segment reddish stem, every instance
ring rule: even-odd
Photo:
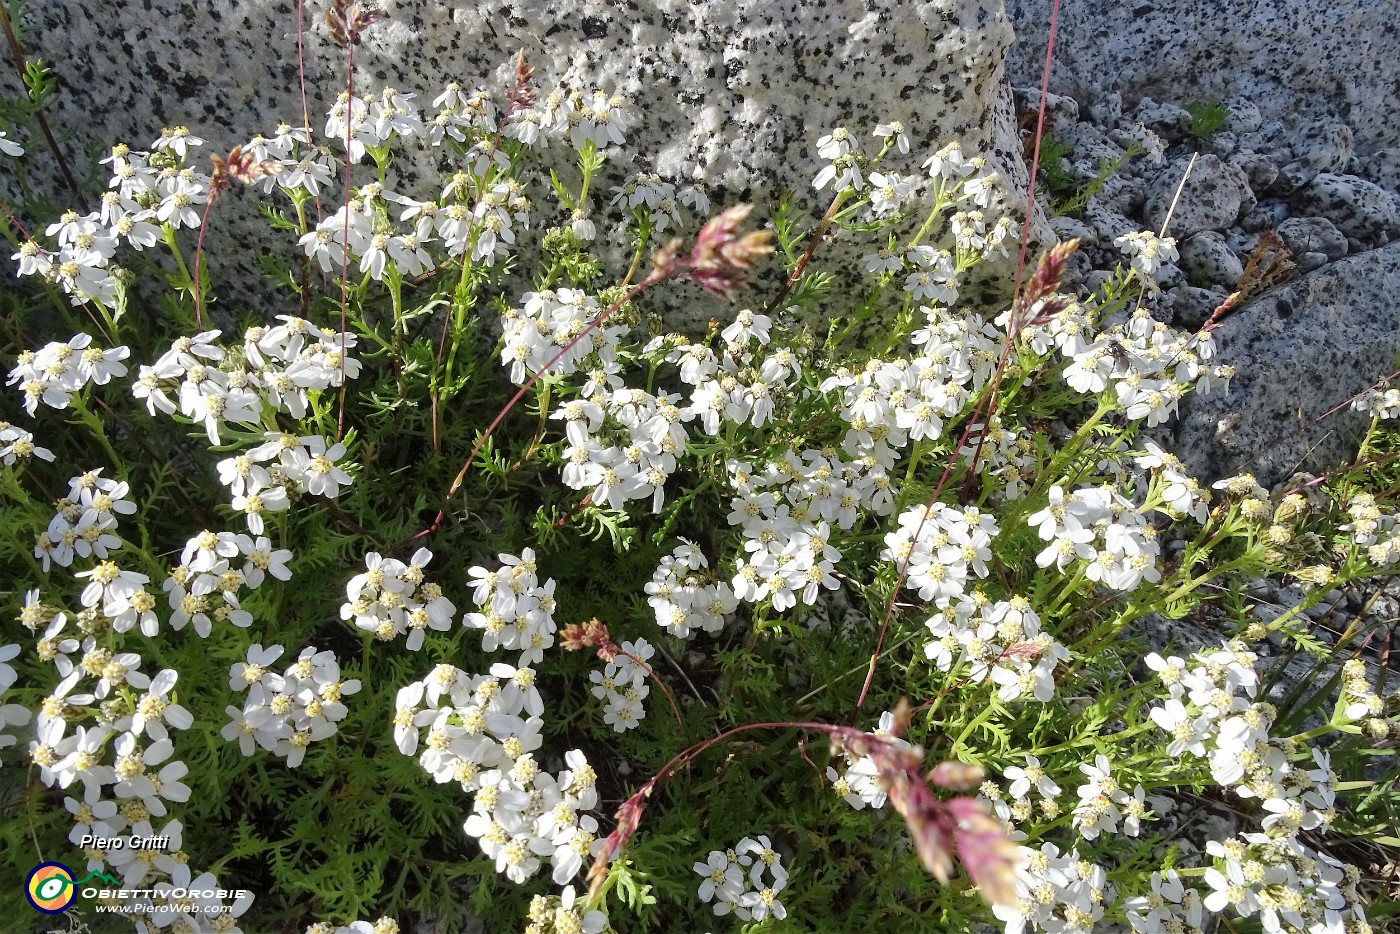
[[[632,660],[637,665],[645,671],[647,675],[653,679],[668,699],[678,726],[684,732],[684,722],[682,718],[676,701],[672,693],[662,680],[646,662],[629,652],[618,648],[616,653]]]

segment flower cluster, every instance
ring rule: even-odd
[[[76,557],[106,559],[110,552],[121,549],[122,542],[117,532],[117,515],[130,516],[136,512],[136,504],[127,498],[130,491],[127,483],[102,477],[102,467],[69,479],[69,494],[55,502],[55,514],[45,531],[36,538],[34,556],[42,562],[43,571],[48,572],[51,562],[69,568]]]
[[[366,555],[366,571],[351,578],[346,587],[347,602],[341,606],[341,619],[354,621],[356,627],[372,633],[381,641],[387,641],[409,631],[406,647],[413,652],[421,649],[428,628],[443,633],[451,628],[456,608],[444,595],[440,586],[424,580],[423,569],[433,557],[427,548],[419,548],[408,564],[372,552]]]
[[[879,557],[905,570],[906,586],[917,589],[920,599],[941,601],[963,596],[970,576],[985,577],[989,574],[987,563],[991,558],[991,540],[999,533],[994,517],[971,505],[958,510],[936,501],[931,507],[921,506],[909,509],[898,515],[898,528],[884,535],[885,548]]]
[[[525,548],[519,557],[503,553],[497,557],[504,566],[493,571],[477,565],[469,569],[474,587],[473,598],[479,611],[466,614],[462,622],[465,627],[482,630],[482,649],[489,652],[504,648],[521,652],[517,665],[523,666],[536,664],[544,658],[544,650],[554,645],[557,626],[553,618],[555,581],[549,578],[542,585],[537,578],[534,550]]]
[[[327,922],[317,922],[307,927],[304,934],[399,934],[401,929],[396,919],[385,916],[373,922],[365,920],[357,920],[347,925],[338,926]]]
[[[573,750],[565,755],[566,768],[555,776],[541,769],[534,752],[542,745],[543,703],[534,685],[534,670],[497,664],[485,675],[472,675],[450,665],[439,665],[425,678],[399,690],[394,725],[396,745],[405,756],[418,753],[418,763],[440,783],[457,781],[463,790],[474,794],[473,813],[463,827],[502,873],[518,884],[527,880],[548,860],[556,884],[565,884],[575,876],[594,844],[597,821],[585,812],[597,805],[596,777],[581,751]]]
[[[546,896],[538,895],[532,898],[528,915],[530,923],[525,930],[525,934],[601,934],[607,926],[607,918],[602,912],[588,909],[577,896],[573,885],[564,886],[559,896]]]
[[[593,683],[592,693],[605,701],[604,723],[613,727],[614,731],[620,733],[636,728],[645,717],[645,709],[642,702],[649,696],[650,689],[646,682],[649,672],[648,662],[656,650],[642,638],[633,642],[624,642],[607,662],[603,670],[590,672],[590,679]]]
[[[1059,486],[1052,486],[1048,495],[1048,505],[1028,517],[1028,523],[1048,546],[1037,555],[1036,564],[1043,568],[1053,564],[1062,572],[1072,563],[1087,562],[1082,569],[1088,579],[1121,591],[1131,590],[1143,581],[1156,582],[1162,578],[1156,562],[1161,553],[1156,530],[1132,502],[1106,486],[1081,489],[1068,494]]]
[[[286,565],[292,554],[288,549],[274,549],[269,539],[242,534],[204,530],[186,543],[179,564],[173,567],[163,585],[172,613],[170,624],[177,631],[191,624],[200,638],[208,638],[214,619],[246,629],[253,621],[252,615],[241,607],[241,591],[258,589],[268,575],[285,582],[292,576]],[[157,624],[152,614],[141,618],[143,632]]]
[[[708,570],[709,562],[695,544],[683,538],[671,554],[663,557],[645,590],[659,626],[677,638],[688,638],[699,629],[713,636],[722,630],[726,617],[738,607],[738,600],[727,582],[716,580]]]
[[[1342,526],[1341,531],[1350,532],[1352,543],[1365,549],[1366,558],[1375,567],[1384,568],[1400,562],[1400,523],[1395,515],[1382,513],[1371,493],[1354,495],[1346,508],[1352,521]]]
[[[1054,843],[1046,842],[1037,850],[1022,846],[1015,881],[1016,903],[993,906],[995,916],[1004,923],[1008,934],[1021,931],[1090,932],[1104,916],[1105,906],[1113,903],[1115,892],[1103,867],[1081,857],[1075,849],[1063,854]]]
[[[942,671],[946,672],[963,665],[967,666],[966,679],[973,684],[989,679],[998,686],[998,697],[1005,703],[1025,695],[1043,703],[1051,700],[1055,691],[1054,672],[1059,662],[1069,659],[1069,650],[1041,629],[1041,620],[1024,597],[1014,596],[1008,600],[992,602],[978,590],[967,596],[959,595],[940,597],[937,602],[942,612],[931,617],[925,624],[935,639],[925,646],[925,655]]]
[[[1400,387],[1393,387],[1382,385],[1369,390],[1352,401],[1352,408],[1380,419],[1400,418]]]
[[[283,655],[283,646],[255,644],[249,648],[246,660],[230,667],[229,688],[236,693],[249,692],[242,709],[230,706],[225,710],[231,719],[221,732],[225,740],[238,743],[244,756],[252,756],[257,745],[286,760],[287,767],[300,766],[310,742],[327,739],[338,731],[337,723],[349,713],[340,698],[360,692],[360,680],[342,680],[339,665],[333,653],[308,647],[279,675],[269,667]]]
[[[1137,281],[1146,289],[1154,292],[1159,289],[1158,277],[1164,265],[1176,263],[1179,259],[1175,238],[1158,236],[1146,231],[1133,231],[1115,238],[1113,245],[1131,258],[1131,267]]]
[[[141,366],[132,390],[136,397],[144,400],[151,414],[177,412],[177,404],[166,393],[175,393],[181,415],[204,428],[211,444],[221,444],[220,425],[237,424],[256,430],[281,411],[300,419],[307,415],[310,391],[336,387],[360,374],[361,363],[347,352],[357,347],[356,335],[331,333],[299,317],[282,315],[278,326],[248,328],[238,355],[231,354],[216,342],[221,333],[217,328],[179,339],[151,366]]]
[[[827,766],[826,776],[832,783],[834,791],[854,809],[861,810],[865,808],[880,809],[884,807],[888,798],[887,791],[878,780],[878,768],[873,758],[868,754],[856,755],[844,748],[841,753],[846,767],[840,772],[833,766]],[[893,735],[894,713],[887,711],[881,715],[878,727],[870,735],[881,737],[895,749],[912,750],[912,746],[906,741]]]
[[[672,224],[678,225],[682,222],[680,204],[688,205],[696,214],[703,216],[709,212],[709,201],[701,184],[683,186],[677,193],[676,186],[653,173],[640,173],[625,182],[622,186],[613,188],[614,197],[611,203],[615,205],[624,204],[630,210],[638,213],[649,223],[653,224],[655,232],[659,234]],[[592,240],[592,235],[580,239]]]
[[[34,444],[34,434],[0,419],[0,464],[10,466],[18,462],[23,463],[34,457],[50,462],[54,461],[54,454],[48,449]]]
[[[786,918],[786,908],[776,896],[787,886],[788,874],[766,834],[754,838],[744,837],[732,849],[711,851],[706,862],[696,862],[692,869],[703,878],[697,893],[701,901],[711,905],[716,916],[733,915],[743,921],[761,921],[771,916],[779,920]]]
[[[78,393],[89,383],[104,385],[114,377],[124,376],[128,370],[123,362],[130,354],[129,348],[121,346],[105,350],[93,343],[90,334],[80,333],[65,342],[54,341],[47,344],[37,352],[23,351],[8,376],[7,385],[17,385],[24,395],[24,408],[29,415],[34,415],[40,402],[57,409],[67,408],[73,396]]]

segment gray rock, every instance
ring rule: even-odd
[[[1146,218],[1151,229],[1161,229],[1180,185],[1181,193],[1172,212],[1168,234],[1180,238],[1205,230],[1217,230],[1232,226],[1241,215],[1252,209],[1256,201],[1243,170],[1222,160],[1214,154],[1204,154],[1197,158],[1183,185],[1181,181],[1190,160],[1178,159],[1158,175],[1147,193]]]
[[[1215,290],[1188,285],[1180,285],[1169,290],[1173,323],[1178,327],[1194,331],[1204,325],[1214,311],[1227,297],[1228,293],[1221,290]]]
[[[1275,200],[1261,200],[1240,222],[1240,226],[1246,231],[1254,233],[1267,229],[1275,229],[1289,217],[1289,208],[1286,202]]]
[[[1101,95],[1089,105],[1089,116],[1093,122],[1102,127],[1114,127],[1123,119],[1124,111],[1122,95],[1115,90]]]
[[[1236,134],[1223,130],[1214,133],[1199,143],[1201,151],[1208,152],[1228,160],[1239,149],[1239,140]]]
[[[1291,251],[1297,256],[1307,252],[1323,253],[1328,261],[1335,261],[1348,253],[1346,237],[1325,217],[1292,217],[1277,226],[1277,232]]]
[[[1191,114],[1182,107],[1157,101],[1150,97],[1143,97],[1139,103],[1135,113],[1137,121],[1167,139],[1179,139],[1184,136],[1192,120]]]
[[[1326,254],[1318,251],[1306,251],[1295,255],[1295,263],[1299,274],[1305,274],[1311,272],[1327,264],[1328,258]]]
[[[1225,102],[1230,115],[1226,118],[1225,129],[1238,134],[1252,133],[1260,129],[1263,123],[1263,118],[1259,108],[1255,103],[1247,98],[1236,96]]]
[[[1356,176],[1322,173],[1291,199],[1298,213],[1317,215],[1329,219],[1346,237],[1353,237],[1365,244],[1384,243],[1400,234],[1400,216],[1385,189]]]
[[[954,139],[987,157],[1008,182],[1009,202],[1024,204],[1025,172],[1002,63],[1013,34],[1001,0],[936,0],[929,2],[830,0],[821,6],[754,0],[690,3],[656,0],[626,3],[487,0],[469,4],[386,3],[387,17],[370,28],[354,52],[357,95],[373,94],[385,86],[416,92],[425,107],[449,80],[500,89],[516,50],[523,48],[545,93],[560,83],[622,94],[639,119],[626,144],[644,163],[614,163],[598,184],[599,200],[628,173],[643,167],[675,182],[703,178],[717,207],[747,199],[759,205],[750,223],[760,223],[782,187],[790,188],[819,216],[831,194],[813,192],[809,181],[821,167],[815,140],[834,126],[848,125],[869,153],[874,123],[903,120],[915,148],[906,159],[916,173],[924,153]],[[59,74],[76,93],[60,93],[47,113],[81,175],[94,167],[81,153],[104,154],[117,139],[144,148],[164,127],[183,123],[208,140],[207,152],[224,152],[285,120],[300,124],[295,18],[289,5],[273,0],[233,0],[210,4],[159,4],[160,16],[139,0],[114,0],[96,17],[84,1],[59,0],[29,7],[26,25],[31,56],[62,63]],[[270,240],[254,207],[229,200],[210,229],[206,262],[220,295],[265,294],[254,251],[234,245]],[[344,81],[345,52],[330,42],[319,9],[307,12],[305,73],[312,127],[318,129]],[[410,181],[436,169],[436,150],[405,167],[395,186],[420,198],[428,193]],[[612,269],[626,269],[625,245],[599,217],[599,242]],[[858,262],[834,242],[824,265],[837,274]],[[704,322],[714,308],[687,287],[692,321]],[[554,196],[543,188],[529,192],[542,222]],[[561,148],[554,156],[564,169],[576,159]],[[372,169],[360,165],[355,180],[369,181]],[[283,255],[294,256],[296,238],[287,238]]]
[[[1284,195],[1291,194],[1312,182],[1319,173],[1319,169],[1307,162],[1295,160],[1284,164],[1270,190]]]
[[[1203,231],[1183,241],[1179,247],[1180,265],[1193,283],[1204,280],[1224,288],[1228,291],[1233,290],[1243,272],[1243,264],[1227,244],[1224,235],[1214,231]]]
[[[1268,156],[1252,151],[1238,151],[1229,156],[1229,161],[1243,170],[1253,191],[1257,194],[1268,190],[1279,176],[1279,168]]]
[[[1290,142],[1296,161],[1305,164],[1316,172],[1343,172],[1354,150],[1353,135],[1351,129],[1343,123],[1329,122],[1306,125],[1297,132]]]
[[[1090,225],[1082,221],[1067,217],[1054,217],[1049,221],[1059,240],[1064,241],[1076,238],[1080,240],[1081,249],[1099,245],[1099,239],[1098,232]]]
[[[1170,100],[1224,100],[1233,112],[1225,128],[1240,134],[1261,131],[1271,120],[1283,125],[1286,139],[1297,128],[1344,120],[1352,131],[1357,153],[1395,145],[1395,88],[1400,85],[1400,29],[1394,28],[1394,4],[1386,0],[1262,3],[1257,0],[1155,0],[1127,3],[1117,0],[1079,0],[1060,6],[1051,88],[1090,99],[1117,90],[1130,108],[1141,95]],[[1048,4],[1041,0],[1006,0],[1018,38],[1008,60],[1008,72],[1018,84],[1039,84],[1048,32]]]
[[[1400,146],[1393,145],[1364,155],[1353,156],[1348,165],[1347,174],[1357,175],[1371,179],[1393,193],[1400,192]]]
[[[1216,334],[1217,362],[1238,367],[1228,395],[1186,396],[1176,428],[1176,451],[1195,476],[1211,481],[1243,471],[1251,471],[1266,488],[1302,468],[1319,474],[1353,457],[1368,420],[1344,407],[1321,422],[1316,420],[1388,372],[1400,347],[1400,307],[1393,299],[1400,291],[1400,243],[1346,257],[1253,299],[1225,319]]]

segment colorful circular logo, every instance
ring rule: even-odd
[[[26,896],[33,907],[40,912],[51,914],[61,913],[71,906],[76,897],[76,888],[73,875],[66,865],[55,862],[47,862],[39,865],[29,872],[26,882]]]

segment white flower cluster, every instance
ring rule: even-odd
[[[292,577],[286,565],[292,554],[288,549],[274,549],[269,538],[235,533],[204,530],[186,543],[179,561],[163,584],[172,613],[169,625],[177,631],[191,624],[202,639],[210,634],[214,619],[246,629],[253,621],[252,614],[241,608],[241,591],[258,589],[268,574],[284,582]],[[154,636],[157,623],[153,614],[144,614],[140,617],[143,633]]]
[[[663,557],[645,590],[659,626],[677,638],[689,638],[697,629],[714,636],[722,630],[726,617],[738,607],[738,600],[727,582],[717,580],[708,572],[709,562],[695,544],[683,538],[671,554]]]
[[[428,629],[444,633],[451,628],[457,607],[444,596],[440,586],[424,580],[423,569],[434,555],[427,548],[419,548],[407,565],[394,558],[385,559],[375,551],[366,555],[366,571],[353,577],[346,586],[347,602],[342,605],[340,613],[343,620],[353,620],[356,627],[370,632],[383,642],[408,632],[406,647],[412,651],[420,650]]]
[[[960,455],[971,463],[976,458],[979,472],[1000,482],[998,486],[992,486],[989,493],[999,502],[1023,499],[1030,489],[1029,481],[1035,477],[1039,467],[1037,438],[1024,428],[1008,427],[1001,416],[995,414],[985,423],[972,424],[967,441],[960,450]]]
[[[1003,822],[1011,839],[1019,841],[1025,839],[1026,834],[1018,829],[1017,825],[1030,819],[1036,806],[1045,820],[1055,820],[1063,811],[1058,799],[1062,789],[1048,775],[1037,756],[1025,754],[1025,766],[1009,766],[1003,770],[1003,776],[1011,781],[1007,790],[1010,800],[1003,799],[999,784],[989,781],[983,783],[980,793],[992,802],[993,810]],[[1031,791],[1038,793],[1038,799],[1032,800]]]
[[[310,742],[327,739],[338,731],[337,723],[349,713],[341,698],[359,692],[362,683],[355,679],[343,682],[339,665],[333,653],[308,647],[279,675],[268,668],[285,652],[282,646],[250,646],[246,660],[230,667],[229,687],[235,693],[249,692],[242,709],[230,705],[226,710],[231,719],[221,732],[225,740],[238,743],[244,756],[252,756],[257,745],[284,759],[289,768],[300,766]]]
[[[150,413],[174,414],[178,407],[166,392],[176,392],[179,412],[193,422],[203,424],[211,444],[221,444],[220,423],[239,424],[257,431],[277,412],[285,412],[300,420],[308,413],[309,391],[336,387],[360,374],[361,363],[347,353],[358,345],[356,335],[331,333],[299,317],[281,315],[277,326],[248,328],[245,333],[238,364],[216,340],[222,332],[216,328],[179,340],[151,366],[141,366],[132,391],[137,398],[144,399]]]
[[[1156,530],[1132,502],[1106,486],[1083,488],[1067,494],[1057,485],[1050,488],[1047,506],[1028,517],[1028,522],[1049,545],[1037,555],[1036,562],[1041,569],[1053,564],[1062,572],[1074,561],[1088,562],[1083,572],[1088,579],[1120,591],[1132,590],[1144,580],[1155,583],[1161,576],[1156,563],[1160,553]]]
[[[34,457],[51,462],[54,460],[54,454],[48,449],[34,444],[34,434],[0,419],[0,464],[10,466],[18,462],[23,463]]]
[[[1206,366],[1216,352],[1211,332],[1190,335],[1153,320],[1147,310],[1140,307],[1125,324],[1115,324],[1096,336],[1088,312],[1076,303],[1044,325],[1027,325],[1023,331],[1036,353],[1045,353],[1053,346],[1072,361],[1062,372],[1066,383],[1078,393],[1099,394],[1112,384],[1116,402],[1130,420],[1145,419],[1149,427],[1158,425],[1177,413],[1178,402],[1191,390],[1204,394],[1219,386],[1226,389],[1236,370],[1230,365]]]
[[[582,334],[601,310],[595,299],[579,289],[562,288],[524,294],[521,309],[508,309],[502,320],[503,332],[502,364],[510,368],[511,380],[522,385],[528,376],[540,372],[549,361]],[[562,376],[574,373],[590,354],[596,354],[604,371],[616,372],[615,357],[618,342],[627,329],[619,326],[597,328],[576,343],[552,365],[550,372]],[[581,415],[576,417],[560,416],[573,421],[586,418]],[[610,383],[605,379],[599,389],[606,389]],[[589,421],[602,420],[600,413]],[[620,385],[620,381],[612,380],[611,385]]]
[[[469,568],[478,612],[467,613],[463,620],[463,626],[483,630],[482,649],[492,653],[502,648],[521,651],[517,664],[523,667],[539,663],[544,658],[544,650],[554,645],[557,626],[553,618],[555,582],[551,577],[542,584],[537,579],[535,556],[532,549],[525,548],[519,557],[507,554],[497,555],[503,566],[493,571],[480,566]]]
[[[884,468],[893,468],[897,451],[912,441],[933,441],[941,437],[946,420],[953,419],[994,374],[1000,351],[999,330],[975,316],[954,316],[937,306],[919,305],[917,310],[926,323],[912,334],[911,342],[921,350],[911,358],[873,359],[857,375],[842,367],[820,385],[821,392],[842,389],[841,418],[851,425],[841,447],[855,456],[873,456]]]
[[[1163,265],[1177,263],[1179,256],[1175,239],[1170,237],[1159,237],[1148,231],[1133,231],[1114,238],[1114,246],[1131,257],[1131,267],[1135,277],[1144,288],[1154,292],[1160,289],[1158,277],[1163,271]]]
[[[1400,725],[1400,720],[1385,717],[1385,701],[1373,689],[1365,668],[1365,664],[1361,659],[1353,658],[1344,663],[1342,669],[1342,692],[1339,701],[1340,706],[1338,712],[1343,719],[1353,722],[1363,721],[1368,734],[1375,740],[1386,740]]]
[[[1112,776],[1112,765],[1107,757],[1099,754],[1092,765],[1084,764],[1079,767],[1089,780],[1077,789],[1079,801],[1074,809],[1072,825],[1085,840],[1094,840],[1102,833],[1120,833],[1134,838],[1140,835],[1142,820],[1156,817],[1148,808],[1143,787],[1139,784],[1130,795]],[[1170,805],[1163,799],[1161,806],[1155,798],[1152,805],[1160,807]]]
[[[656,396],[643,390],[621,387],[621,381],[609,375],[617,370],[616,366],[590,371],[584,394],[591,394],[591,401],[576,399],[565,403],[551,416],[565,420],[569,443],[564,452],[563,482],[573,490],[591,489],[592,504],[620,509],[630,500],[650,500],[653,512],[659,512],[665,497],[665,484],[678,465],[678,457],[686,450],[687,434],[681,423],[686,417],[684,409],[678,408],[679,395],[663,392]],[[605,386],[615,380],[616,388],[595,388]]]
[[[396,919],[385,916],[373,922],[365,920],[358,920],[346,925],[337,926],[327,922],[318,922],[308,926],[303,934],[400,934],[401,929]]]
[[[1173,519],[1180,519],[1188,516],[1203,524],[1208,518],[1210,497],[1208,492],[1200,488],[1199,483],[1185,471],[1185,467],[1177,457],[1167,452],[1151,441],[1146,441],[1147,453],[1134,458],[1138,467],[1152,471],[1157,483],[1156,494],[1148,497],[1149,502],[1161,501],[1161,510]]]
[[[512,161],[500,144],[500,136],[533,147],[543,136],[568,140],[577,148],[620,145],[635,120],[622,98],[595,90],[589,98],[577,91],[555,91],[541,107],[512,108],[503,123],[487,91],[477,89],[469,94],[453,82],[432,103],[441,110],[426,120],[419,114],[414,95],[386,87],[377,98],[363,99],[342,93],[330,112],[324,128],[325,139],[347,149],[356,163],[372,152],[378,157],[399,139],[418,139],[435,148],[450,139],[464,151],[465,170],[455,173],[436,200],[422,201],[372,184],[359,188],[351,202],[323,219],[299,241],[307,257],[316,259],[324,272],[337,271],[353,259],[361,272],[382,280],[391,261],[400,275],[418,276],[436,267],[438,261],[428,249],[439,241],[449,258],[470,252],[472,261],[490,266],[508,258],[516,242],[515,230],[529,226],[530,203],[520,183],[510,180],[482,186],[477,180],[509,168]],[[276,141],[254,140],[248,148],[278,160],[277,174],[267,181],[290,190],[301,187],[314,195],[331,181],[334,162],[326,148],[297,162],[289,158],[294,144],[306,141],[281,127]],[[573,213],[572,226],[582,239],[593,239],[594,227],[581,208]],[[683,190],[680,200],[700,205],[703,193]]]
[[[106,559],[111,551],[119,550],[123,544],[116,532],[118,515],[129,516],[136,512],[136,504],[128,499],[129,489],[128,483],[101,477],[102,467],[69,479],[69,494],[55,502],[55,514],[45,531],[37,536],[33,555],[42,562],[43,572],[48,573],[52,562],[64,567],[70,567],[76,557]]]
[[[921,600],[940,601],[963,596],[970,574],[983,578],[990,573],[986,562],[992,559],[991,540],[999,533],[994,517],[972,505],[956,509],[937,501],[931,506],[917,506],[900,513],[897,529],[885,534],[880,558],[906,569],[905,587],[917,588]]]
[[[848,751],[842,751],[845,768],[839,772],[833,765],[826,768],[826,777],[832,783],[835,793],[856,810],[883,808],[887,801],[887,792],[877,777],[877,767],[870,755],[855,757]],[[888,742],[901,750],[917,749],[901,738],[892,737],[891,732],[894,725],[894,714],[887,711],[881,714],[878,726],[871,735],[886,737]]]
[[[925,646],[925,655],[943,672],[967,664],[967,681],[978,683],[990,678],[998,687],[998,696],[1004,703],[1028,695],[1043,703],[1052,700],[1055,690],[1054,671],[1060,662],[1069,659],[1069,650],[1041,630],[1041,620],[1024,597],[1016,596],[992,603],[978,590],[969,595],[940,596],[937,601],[941,612],[927,620],[926,625],[935,640]]]
[[[18,704],[0,704],[0,750],[17,744],[17,737],[7,732],[10,727],[20,727],[28,725],[32,717],[32,713],[26,706]],[[0,645],[0,701],[17,679],[15,669],[7,663],[17,657],[22,647],[17,643]]]
[[[639,173],[626,181],[623,185],[613,187],[612,205],[625,204],[626,208],[635,212],[640,209],[648,221],[654,225],[654,232],[659,234],[672,224],[679,225],[682,221],[680,205],[685,204],[702,217],[709,212],[709,200],[701,185],[685,185],[678,193],[675,185],[652,173]],[[593,236],[581,237],[585,240],[592,240]]]
[[[38,591],[28,592],[19,620],[32,633],[44,632],[34,646],[40,661],[52,662],[61,680],[39,704],[28,754],[45,786],[67,789],[81,782],[82,794],[63,801],[74,822],[68,838],[77,847],[85,837],[113,838],[121,843],[83,850],[89,871],[109,870],[120,876],[123,887],[154,886],[160,892],[163,879],[186,889],[191,875],[182,846],[182,822],[170,819],[157,829],[154,819],[168,817],[168,804],[187,802],[192,791],[183,781],[190,769],[175,757],[170,731],[190,729],[194,717],[173,697],[179,673],[165,668],[151,678],[140,672],[141,658],[135,653],[117,653],[100,645],[91,634],[82,641],[80,661],[68,658],[80,648],[78,640],[61,636],[68,616],[40,601]],[[17,718],[11,705],[0,706],[0,726],[25,723],[30,711]],[[167,836],[167,847],[160,851],[129,845],[131,840]],[[0,663],[0,695],[12,684],[14,671]],[[79,625],[89,632],[97,621],[94,609],[79,614]],[[184,913],[178,902],[161,909],[171,919]],[[248,908],[248,899],[226,912],[230,921]],[[14,658],[17,647],[0,648],[0,661]]]
[[[607,925],[607,918],[600,910],[586,910],[586,900],[577,897],[573,884],[564,887],[558,897],[536,896],[532,898],[528,916],[531,924],[526,930],[526,934],[601,934]]]
[[[50,342],[37,352],[25,351],[19,354],[16,364],[9,373],[6,385],[17,385],[24,394],[24,409],[33,417],[40,402],[55,409],[65,409],[74,394],[80,392],[89,382],[103,386],[113,378],[125,375],[128,370],[123,362],[129,355],[129,348],[122,346],[105,350],[94,344],[91,335],[80,333],[65,342]]]
[[[1018,900],[1015,905],[993,905],[994,916],[1004,922],[1006,934],[1018,934],[1027,930],[1063,933],[1088,934],[1104,916],[1106,906],[1112,904],[1115,893],[1104,868],[1080,856],[1076,849],[1063,854],[1055,844],[1046,842],[1037,850],[1022,845],[1015,886]]]
[[[591,671],[590,678],[594,685],[591,689],[594,696],[605,700],[604,723],[613,727],[615,732],[620,733],[636,728],[645,717],[645,709],[642,702],[649,696],[650,689],[646,682],[648,662],[656,650],[642,638],[633,642],[624,642],[620,645],[621,653],[606,664],[602,671]]]
[[[154,246],[162,238],[162,229],[173,231],[183,227],[198,227],[202,221],[198,207],[207,202],[210,177],[184,164],[190,146],[200,146],[205,141],[191,135],[186,127],[167,129],[153,145],[154,152],[132,150],[124,145],[115,146],[110,156],[100,161],[113,171],[100,210],[83,215],[70,211],[45,230],[47,235],[56,238],[57,250],[49,251],[33,240],[25,241],[11,258],[19,263],[18,275],[38,275],[61,286],[75,305],[93,300],[109,306],[117,300],[118,281],[108,269],[120,239],[139,250]]]
[[[1383,568],[1400,563],[1400,522],[1396,516],[1383,513],[1376,504],[1375,497],[1367,492],[1352,497],[1346,509],[1353,521],[1340,527],[1342,531],[1350,532],[1353,543],[1364,548],[1367,559],[1374,567]]]
[[[1382,385],[1369,390],[1352,401],[1352,409],[1368,414],[1380,419],[1400,418],[1400,387],[1391,387]]]
[[[529,666],[542,660],[544,650],[554,644],[554,580],[538,583],[533,550],[525,549],[519,557],[502,554],[496,571],[477,566],[470,568],[478,612],[467,614],[463,625],[483,630],[483,650],[513,649],[522,652],[517,667],[496,662],[487,674],[474,675],[442,663],[425,678],[399,689],[394,722],[395,744],[402,754],[412,756],[423,746],[418,763],[440,783],[456,780],[465,792],[474,793],[473,812],[463,828],[509,879],[520,884],[535,874],[546,857],[552,866],[554,883],[562,886],[575,876],[596,847],[597,820],[584,812],[597,806],[596,775],[581,751],[572,749],[565,756],[566,768],[555,776],[543,771],[534,754],[541,747],[544,704],[535,685],[535,671]]]
[[[787,884],[788,874],[767,835],[759,835],[756,839],[745,837],[732,849],[711,851],[706,862],[693,864],[693,870],[703,878],[698,893],[700,900],[712,906],[715,916],[723,916],[732,913],[741,921],[762,921],[771,916],[779,921],[786,917],[786,908],[777,897]],[[764,880],[765,873],[771,878]]]
[[[502,873],[518,884],[527,881],[548,859],[556,885],[572,880],[594,848],[598,823],[587,811],[597,806],[596,775],[579,749],[565,754],[566,768],[555,776],[542,770],[534,752],[542,746],[543,704],[534,685],[534,671],[497,663],[487,675],[472,675],[450,665],[439,665],[424,679],[407,685],[398,692],[394,734],[398,750],[412,756],[423,746],[417,761],[438,783],[457,781],[465,792],[474,793],[473,812],[463,827]]]

